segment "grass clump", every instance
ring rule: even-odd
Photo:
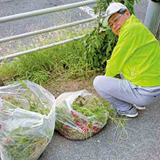
[[[69,43],[58,46],[55,46],[51,48],[45,50],[37,51],[33,53],[26,55],[21,56],[14,59],[10,62],[6,63],[6,62],[1,63],[0,70],[1,70],[0,74],[0,78],[5,79],[12,81],[14,81],[20,79],[27,79],[35,82],[42,85],[47,84],[51,78],[55,78],[61,74],[64,74],[66,78],[76,78],[82,76],[86,76],[90,72],[87,66],[84,56],[85,46],[84,48],[82,41],[84,40],[80,40],[74,41]]]
[[[89,68],[86,62],[85,55],[84,57],[85,51],[85,47],[83,43],[84,39],[83,38],[78,40],[77,40],[64,44],[52,47],[47,49],[41,50],[28,54],[14,58],[12,61],[3,61],[0,65],[0,79],[11,82],[13,81],[22,80],[26,79],[32,81],[41,85],[45,85],[49,84],[50,81],[55,79],[62,74],[65,79],[72,78],[76,78],[80,77],[84,78],[94,71]],[[86,34],[89,30],[83,30],[77,29],[73,31],[67,31],[66,30],[65,35],[67,39],[74,37],[78,37],[78,36]],[[52,39],[47,39],[40,37],[40,40],[41,46],[53,43],[53,36]],[[64,37],[62,37],[62,34],[58,32],[59,36],[56,42],[59,41],[64,40]],[[22,50],[28,50],[34,48],[33,44],[32,46],[28,47],[30,48],[21,47]],[[36,47],[36,42],[35,45]]]

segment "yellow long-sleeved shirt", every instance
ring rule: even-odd
[[[118,42],[113,51],[110,60],[107,61],[106,72],[106,76],[114,77],[118,74],[122,73],[125,79],[129,80],[132,84],[142,86],[148,87],[155,86],[160,86],[160,48],[158,40],[154,37],[147,27],[145,27],[133,14],[125,23],[122,27],[120,31]]]

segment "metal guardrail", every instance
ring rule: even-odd
[[[71,9],[76,8],[82,6],[94,4],[98,1],[96,0],[87,0],[89,1],[84,1],[76,3],[69,4],[61,6],[54,7],[40,10],[18,14],[10,16],[8,16],[0,18],[0,23],[4,23],[17,20],[31,17],[38,16],[55,12]],[[3,43],[9,41],[14,40],[31,36],[39,34],[53,31],[69,27],[84,23],[90,22],[95,20],[97,18],[96,16],[93,18],[91,18],[66,24],[53,27],[40,30],[35,31],[13,36],[0,39],[0,43]],[[19,56],[30,53],[35,51],[44,49],[58,45],[70,42],[81,38],[85,36],[84,35],[79,37],[78,37],[55,43],[48,45],[40,47],[25,51],[17,53],[11,54],[13,55],[5,56],[0,58],[0,61],[7,59],[13,58]]]
[[[77,40],[84,37],[86,35],[83,35],[78,37],[70,39],[69,39],[55,43],[47,45],[40,47],[35,48],[30,50],[24,51],[10,55],[4,57],[0,57],[0,61],[13,58],[23,55],[31,53],[37,51],[44,49],[51,48],[51,47],[63,44],[70,42],[74,40]]]
[[[74,26],[76,25],[85,23],[90,22],[96,19],[97,17],[93,18],[91,18],[83,20],[70,23],[69,23],[62,25],[57,26],[45,29],[33,31],[34,32],[30,32],[18,35],[5,38],[0,39],[0,43],[3,43],[9,41],[18,39],[23,38],[24,38],[35,35],[48,32],[54,31],[65,28]]]
[[[50,13],[61,11],[70,9],[75,8],[82,6],[93,4],[94,4],[98,1],[96,0],[86,0],[88,1],[84,1],[70,4],[60,6],[44,9],[43,9],[35,11],[28,12],[20,14],[12,15],[13,16],[8,16],[0,18],[0,23],[2,23],[12,21],[26,18],[31,17],[38,16]]]

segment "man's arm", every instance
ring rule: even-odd
[[[132,55],[138,46],[137,42],[136,37],[133,33],[134,32],[127,31],[122,35],[120,36],[118,41],[117,44],[114,49],[111,56],[110,60],[107,61],[106,72],[106,76],[114,77],[122,72],[122,69],[125,63]]]

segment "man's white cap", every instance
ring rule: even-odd
[[[121,9],[125,9],[123,10],[127,9],[127,7],[121,3],[119,3],[113,2],[112,4],[111,2],[105,13],[105,17],[102,21],[102,23],[103,27],[107,27],[108,25],[108,21],[111,16],[115,13],[116,13]]]

